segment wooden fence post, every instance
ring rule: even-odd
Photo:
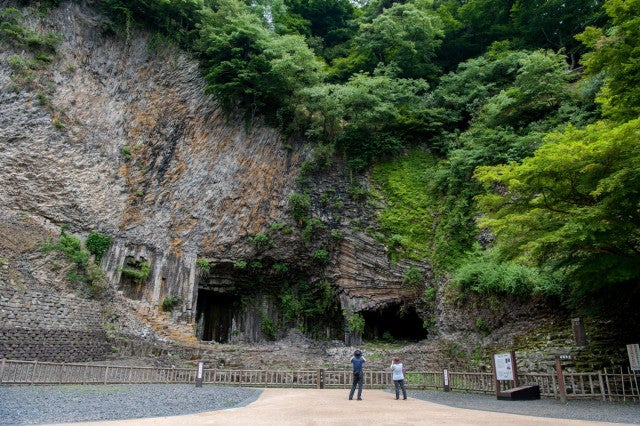
[[[514,383],[514,387],[519,387],[519,382],[517,368],[517,364],[516,360],[515,351],[510,351],[510,354],[513,372]]]
[[[5,358],[2,358],[1,362],[0,363],[0,385],[1,385],[3,380],[3,376],[5,365]]]
[[[567,396],[565,384],[560,357],[556,356],[555,366],[556,368],[556,376],[557,374],[559,392],[560,396],[560,401],[565,404],[567,400]]]
[[[500,393],[500,381],[497,379],[496,366],[495,358],[492,354],[491,359],[492,366],[495,390],[496,397],[498,397]]]
[[[35,376],[37,368],[37,365],[38,361],[36,360],[34,360],[32,376],[31,379],[31,383],[29,384],[33,385],[35,381]]]
[[[608,373],[606,368],[604,368],[604,372],[606,387],[606,391],[609,396],[609,400],[611,401],[612,399],[610,386],[609,382]]]

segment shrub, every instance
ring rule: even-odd
[[[289,206],[291,213],[293,217],[298,223],[302,223],[306,222],[309,216],[311,209],[311,202],[309,194],[305,193],[294,193],[289,196]]]
[[[172,312],[175,308],[178,305],[182,302],[182,298],[180,296],[176,295],[172,295],[170,296],[165,296],[162,303],[161,307],[162,311],[167,312]]]
[[[415,267],[409,267],[405,272],[403,276],[403,284],[410,288],[414,288],[420,286],[424,282],[424,278],[420,269]]]
[[[329,254],[327,250],[323,249],[317,249],[314,254],[314,258],[322,262],[322,263],[326,263],[329,259]]]
[[[211,265],[209,261],[205,258],[201,257],[197,259],[197,264],[200,268],[206,272],[209,272],[211,267]]]
[[[269,317],[263,314],[261,324],[261,331],[264,336],[269,340],[274,340],[277,335],[277,327],[273,320]]]
[[[265,234],[261,233],[260,233],[252,237],[250,237],[251,240],[255,245],[258,250],[263,250],[270,246],[272,243],[271,239]]]
[[[353,184],[348,187],[347,192],[348,196],[354,201],[358,202],[362,202],[366,201],[370,194],[368,190],[362,186],[357,184]]]
[[[108,236],[98,232],[92,231],[88,236],[85,242],[85,244],[90,253],[94,255],[97,261],[101,260],[104,254],[111,244],[111,240]]]
[[[126,162],[127,161],[131,159],[131,148],[127,146],[124,146],[120,148],[120,152],[123,156]]]
[[[122,273],[132,278],[137,281],[142,281],[148,278],[150,272],[150,268],[147,262],[144,261],[139,264],[137,268],[135,267],[126,267],[122,269]]]
[[[431,302],[435,301],[436,293],[436,292],[435,288],[431,287],[427,287],[429,288],[426,288],[423,294],[425,302],[426,301]]]
[[[275,222],[271,224],[269,229],[273,232],[281,230],[285,227],[285,225],[279,222]]]
[[[453,275],[452,280],[463,289],[480,294],[500,294],[513,296],[525,299],[535,293],[550,297],[559,295],[562,291],[562,285],[551,276],[538,269],[511,263],[499,263],[493,259],[491,253],[482,253],[471,257],[458,268]]]
[[[285,273],[289,271],[289,269],[286,263],[279,262],[275,262],[273,265],[274,272],[275,271],[281,273]]]
[[[357,333],[363,333],[365,326],[365,321],[363,316],[359,313],[354,313],[349,316],[347,320],[349,328],[349,331]]]

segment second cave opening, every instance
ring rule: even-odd
[[[423,326],[423,321],[413,308],[405,309],[401,304],[392,304],[374,311],[363,311],[362,314],[365,321],[365,327],[363,337],[366,340],[374,340],[391,338],[395,340],[399,340],[418,341],[427,338],[427,331]]]

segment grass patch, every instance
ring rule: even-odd
[[[380,229],[386,238],[390,253],[392,257],[403,257],[413,259],[423,259],[429,257],[434,236],[434,214],[433,206],[437,205],[435,200],[428,193],[427,186],[435,161],[431,155],[416,149],[411,151],[405,156],[392,161],[375,165],[373,172],[373,178],[380,192],[378,196],[386,200],[386,208],[379,213]]]

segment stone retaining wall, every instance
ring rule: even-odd
[[[99,360],[104,359],[111,351],[103,325],[100,305],[94,301],[77,298],[73,294],[69,296],[32,291],[24,291],[5,286],[0,288],[0,358],[47,361],[76,362]]]

